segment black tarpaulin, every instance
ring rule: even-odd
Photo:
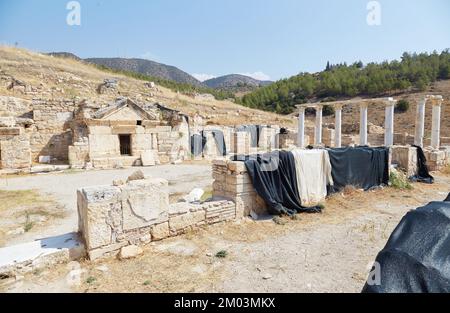
[[[195,134],[191,136],[191,154],[195,156],[197,156],[201,155],[203,151],[206,144],[206,139],[203,135],[197,134]]]
[[[259,143],[260,134],[262,129],[265,126],[257,125],[244,125],[236,128],[237,131],[242,132],[246,132],[250,133],[251,141],[251,146],[254,147],[258,147]]]
[[[205,134],[205,131],[203,131],[199,134],[195,134],[191,136],[191,153],[195,156],[199,156],[203,152],[207,142],[207,138]],[[225,156],[227,153],[226,145],[223,132],[219,130],[212,130],[209,132],[211,132],[215,140],[218,149],[221,154],[221,155]]]
[[[425,155],[422,148],[419,146],[413,145],[413,147],[417,148],[417,165],[418,171],[416,175],[411,177],[410,178],[411,181],[432,184],[434,183],[434,178],[430,174],[428,169],[427,162]]]
[[[363,293],[450,293],[450,202],[432,202],[425,206],[406,214],[392,234],[383,250],[378,254],[375,267],[363,289]],[[377,279],[374,275],[378,274],[375,269],[378,264],[379,271]]]
[[[223,132],[219,130],[212,130],[211,132],[215,140],[217,146],[222,156],[228,155],[227,154],[227,150]]]
[[[257,192],[265,201],[268,206],[269,213],[278,215],[283,214],[293,215],[300,212],[317,213],[322,210],[318,207],[306,208],[302,207],[299,198],[294,156],[290,152],[282,151],[276,151],[260,155],[250,156],[239,156],[232,158],[235,160],[244,161],[249,175]]]
[[[366,190],[376,186],[387,185],[389,181],[389,149],[384,147],[370,147],[363,146],[359,147],[354,147],[327,149],[328,150],[332,167],[332,177],[334,182],[334,186],[330,188],[329,192],[338,192],[346,186],[352,186]]]
[[[449,195],[447,197],[444,201],[446,202],[450,202],[450,192]]]

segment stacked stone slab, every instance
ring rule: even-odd
[[[233,201],[236,205],[236,217],[239,218],[249,216],[252,211],[257,214],[266,214],[267,212],[266,205],[263,199],[258,196],[254,188],[250,177],[247,172],[244,162],[239,162],[223,160],[213,160],[213,177],[214,181],[213,186],[213,195],[216,197],[222,197]]]
[[[424,150],[424,153],[426,157],[427,161],[427,165],[430,171],[439,171],[441,170],[448,165],[448,154],[447,150],[438,150],[429,148]]]
[[[109,256],[116,255],[121,248],[130,245],[146,244],[152,241],[156,241],[181,234],[187,231],[200,226],[233,220],[236,218],[236,207],[234,202],[225,199],[196,204],[192,203],[178,203],[169,205],[168,181],[162,179],[152,178],[134,180],[120,186],[100,186],[83,188],[77,191],[79,223],[79,230],[84,240],[87,252],[91,260]]]

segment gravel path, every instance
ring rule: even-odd
[[[136,170],[142,170],[145,175],[162,178],[169,180],[169,193],[189,193],[192,189],[197,187],[202,188],[212,185],[211,166],[206,164],[183,164],[181,165],[165,165],[153,167],[132,168],[113,170],[69,172],[44,174],[28,176],[0,178],[0,188],[7,190],[27,190],[34,189],[44,194],[47,194],[55,198],[57,202],[63,205],[66,209],[66,217],[42,231],[38,234],[28,233],[14,239],[8,245],[14,244],[76,231],[78,222],[76,196],[76,190],[82,187],[100,185],[110,185],[114,179],[120,179],[124,180]]]

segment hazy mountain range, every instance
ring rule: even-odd
[[[90,58],[82,59],[72,53],[64,52],[53,52],[47,54],[58,57],[72,58],[78,60],[82,60],[86,62],[115,69],[134,72],[163,79],[175,81],[179,83],[184,83],[199,87],[206,87],[223,90],[236,92],[251,91],[263,86],[267,86],[273,82],[267,81],[261,81],[244,75],[236,74],[227,75],[207,80],[202,82],[186,72],[176,67],[144,59],[134,58]]]

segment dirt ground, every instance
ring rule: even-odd
[[[143,255],[135,259],[124,261],[114,259],[98,262],[77,262],[30,274],[15,284],[2,287],[5,292],[292,292],[360,292],[364,284],[369,267],[395,227],[406,212],[433,201],[442,201],[450,190],[450,174],[436,174],[435,185],[414,184],[412,190],[401,190],[385,188],[369,192],[351,190],[344,194],[337,194],[327,200],[325,211],[320,214],[302,215],[296,220],[283,218],[281,225],[269,220],[256,222],[249,219],[207,227],[185,235],[148,245]]]
[[[189,164],[167,165],[144,168],[134,168],[98,171],[70,171],[37,175],[0,177],[0,218],[0,247],[31,241],[38,239],[77,231],[78,223],[76,191],[81,187],[101,185],[111,185],[113,180],[118,179],[124,180],[136,170],[142,170],[146,176],[165,178],[169,181],[169,191],[172,201],[176,202],[179,198],[188,193],[194,188],[210,189],[212,183],[211,172],[211,166],[204,162],[193,162]],[[22,231],[26,224],[26,216],[35,225],[26,232]],[[9,209],[3,210],[2,205]]]

